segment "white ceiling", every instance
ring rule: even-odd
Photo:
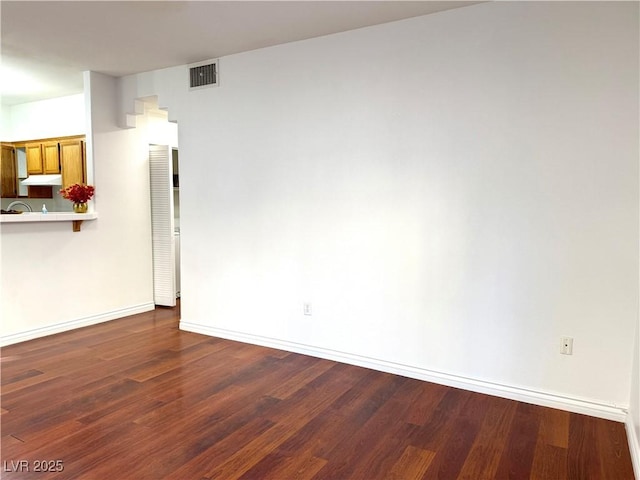
[[[0,93],[4,106],[82,92],[82,71],[91,70],[115,76],[120,76],[206,60],[245,51],[354,29],[479,3],[475,1],[163,1],[118,1],[13,1],[2,0],[0,4],[2,67]]]

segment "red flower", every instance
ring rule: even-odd
[[[77,183],[59,191],[63,198],[67,199],[75,203],[85,203],[93,197],[95,190],[94,186],[89,185],[77,184]]]

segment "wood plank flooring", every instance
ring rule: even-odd
[[[1,431],[2,479],[284,479],[633,479],[633,473],[624,424],[465,391],[316,358],[179,331],[179,308],[155,311],[2,348]]]

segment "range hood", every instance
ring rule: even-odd
[[[21,185],[28,186],[51,186],[62,185],[62,176],[59,174],[54,174],[50,175],[29,175],[26,179],[21,181]]]

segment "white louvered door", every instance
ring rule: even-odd
[[[171,147],[164,145],[149,145],[150,182],[151,206],[153,261],[154,299],[155,305],[168,306],[176,306],[176,300],[174,218],[172,162]]]

